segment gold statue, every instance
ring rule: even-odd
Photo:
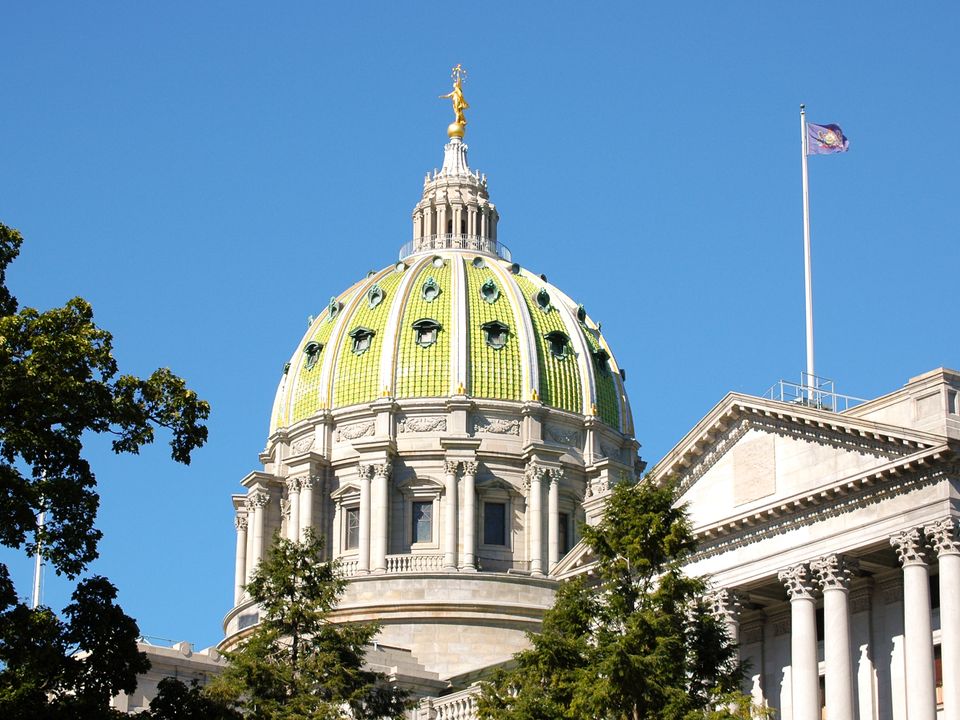
[[[470,107],[464,97],[462,89],[462,81],[466,76],[468,72],[459,64],[452,69],[451,77],[454,79],[453,90],[449,93],[439,97],[442,99],[452,99],[453,108],[455,115],[455,120],[448,128],[448,135],[451,137],[463,137],[467,122],[464,115],[464,110]]]

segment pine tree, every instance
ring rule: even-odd
[[[386,676],[363,668],[365,650],[380,628],[374,623],[332,624],[328,618],[345,589],[345,582],[338,574],[336,563],[319,561],[323,543],[310,532],[301,543],[275,537],[270,551],[255,571],[247,590],[260,607],[260,622],[238,649],[226,653],[229,668],[208,689],[209,696],[256,720],[306,719],[315,720],[401,718],[405,708],[405,693],[387,684]]]
[[[738,692],[741,675],[734,648],[723,625],[710,613],[704,601],[705,583],[684,574],[681,567],[695,549],[695,539],[683,508],[676,506],[673,489],[644,483],[635,486],[619,485],[613,490],[602,522],[583,528],[583,538],[597,556],[593,577],[580,577],[559,587],[554,606],[544,616],[541,632],[530,635],[531,647],[517,654],[512,669],[500,671],[484,689],[479,702],[479,717],[500,720],[556,720],[561,718],[611,720],[713,720],[754,716],[749,699]]]

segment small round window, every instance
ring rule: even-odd
[[[431,302],[437,298],[441,291],[439,286],[433,277],[430,275],[424,283],[421,290],[421,294],[424,300]]]
[[[385,297],[384,291],[376,284],[367,292],[368,307],[372,309],[381,304]]]
[[[535,300],[537,305],[542,311],[547,312],[551,309],[551,300],[549,294],[545,288],[541,288],[535,295]]]
[[[493,304],[500,296],[500,291],[497,285],[493,279],[487,279],[482,285],[480,289],[480,293],[483,299],[488,303]]]
[[[481,269],[487,266],[484,258],[480,257],[475,257],[472,261],[472,265],[474,268]]]

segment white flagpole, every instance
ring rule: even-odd
[[[808,396],[808,400],[813,401],[815,386],[813,311],[812,286],[812,270],[809,211],[808,167],[807,162],[808,150],[807,129],[805,115],[805,104],[800,104],[800,120],[802,163],[802,182],[804,249],[805,283],[806,344],[806,365]]]
[[[41,589],[44,562],[43,562],[41,541],[38,539],[35,557],[35,562],[32,603],[32,608],[35,609],[41,604]],[[38,534],[45,528],[45,510],[41,509],[37,519],[38,530]]]

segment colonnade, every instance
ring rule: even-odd
[[[929,564],[935,559],[939,566],[939,580],[943,720],[960,720],[960,542],[958,521],[949,516],[936,522],[899,532],[889,539],[899,558],[902,573],[903,637],[903,683],[908,720],[934,720],[937,715]],[[833,554],[786,568],[777,574],[786,589],[790,607],[790,695],[780,700],[791,705],[791,720],[820,720],[819,670],[816,611],[818,596],[822,594],[825,707],[829,719],[845,720],[857,717],[853,649],[851,583],[859,573],[858,561],[845,555]],[[739,612],[745,595],[734,589],[724,589],[714,595],[714,609],[726,622],[730,637],[741,645],[741,655],[745,660],[747,644],[757,642],[757,638],[740,638]]]

